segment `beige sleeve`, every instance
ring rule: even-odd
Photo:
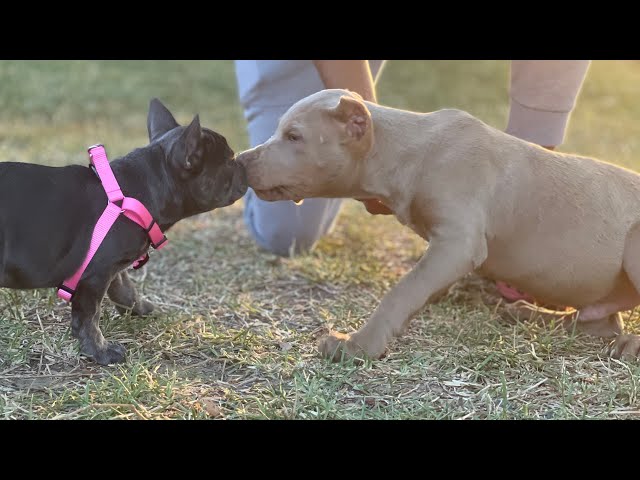
[[[510,111],[506,132],[525,140],[545,146],[557,146],[563,142],[566,127],[577,97],[590,64],[590,60],[514,60],[511,62]]]

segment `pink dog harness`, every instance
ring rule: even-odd
[[[98,220],[93,232],[88,252],[84,261],[77,271],[60,285],[57,292],[58,297],[68,302],[72,301],[77,286],[83,273],[89,264],[101,244],[118,217],[122,214],[142,227],[150,238],[151,245],[154,249],[158,250],[166,244],[167,239],[152,216],[143,204],[134,198],[124,196],[111,168],[103,145],[97,144],[88,149],[90,160],[90,164],[100,179],[108,198],[107,206]],[[149,255],[147,252],[133,263],[132,268],[137,269],[143,266],[149,259]],[[115,203],[121,202],[120,207]]]

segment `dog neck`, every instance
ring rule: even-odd
[[[413,167],[416,163],[415,158],[428,158],[430,146],[437,141],[435,112],[426,114],[405,111],[366,102],[371,114],[373,130],[373,145],[366,158],[361,160],[358,174],[354,176],[359,180],[353,187],[354,192],[350,192],[354,198],[374,198],[380,200],[396,213],[407,206],[400,204],[406,196],[401,194],[408,187],[403,180],[410,181],[413,177]],[[406,158],[415,159],[410,162],[405,162]],[[421,138],[418,143],[415,138]]]
[[[164,232],[183,217],[179,215],[183,209],[181,201],[182,196],[174,192],[177,188],[172,178],[168,173],[161,149],[156,145],[137,149],[122,157],[116,159],[111,163],[112,169],[125,195],[135,198],[144,204]]]

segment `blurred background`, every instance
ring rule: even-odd
[[[0,61],[0,161],[13,160],[51,164],[86,163],[86,146],[99,142],[105,143],[112,158],[147,143],[146,120],[149,98],[156,96],[161,99],[182,124],[199,112],[202,123],[224,134],[234,149],[240,150],[249,146],[238,98],[232,60],[182,61],[30,61]],[[387,64],[378,85],[379,102],[390,106],[424,112],[446,107],[463,109],[501,130],[506,126],[508,107],[509,61],[390,60]],[[568,128],[566,141],[559,149],[597,157],[633,168],[639,167],[640,147],[640,61],[599,60],[592,63]]]

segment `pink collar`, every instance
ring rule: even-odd
[[[77,286],[82,275],[117,218],[122,214],[142,227],[149,236],[152,248],[159,250],[166,244],[167,239],[152,216],[143,204],[134,198],[124,196],[111,168],[103,145],[98,144],[88,148],[91,164],[101,181],[108,198],[108,202],[94,229],[88,251],[83,263],[76,272],[58,287],[57,296],[66,301],[72,301]],[[145,253],[131,265],[135,270],[141,267],[149,260],[149,254]],[[115,202],[121,202],[120,207]]]

